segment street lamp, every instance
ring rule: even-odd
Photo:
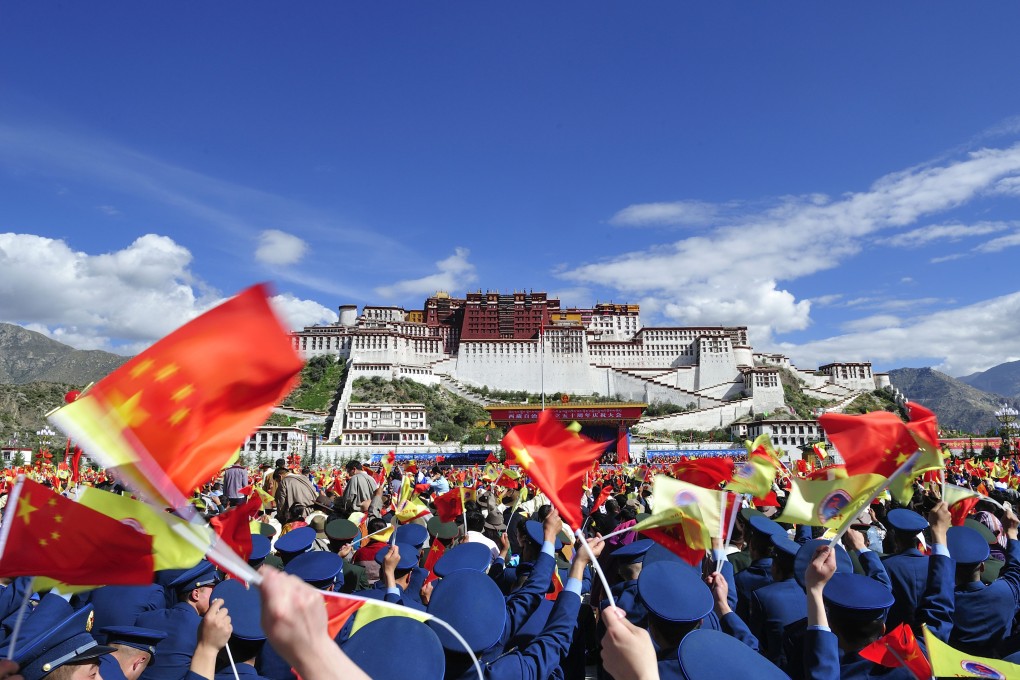
[[[1000,434],[1004,445],[1003,450],[1012,451],[1012,442],[1014,433],[1018,428],[1017,420],[1020,412],[1004,402],[994,414],[1000,425]]]

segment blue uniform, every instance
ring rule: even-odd
[[[562,664],[570,647],[576,625],[581,603],[580,597],[575,593],[563,590],[558,596],[541,634],[534,638],[524,647],[516,651],[505,654],[489,662],[486,666],[486,679],[491,680],[544,680],[552,677],[555,670]],[[474,677],[474,670],[470,667],[464,677]]]
[[[790,578],[757,589],[751,596],[750,618],[747,622],[750,629],[759,642],[762,654],[780,668],[785,668],[786,662],[783,642],[785,630],[788,625],[807,617],[806,595],[794,578]]]
[[[1011,539],[1007,543],[1005,564],[998,579],[988,586],[978,580],[955,588],[956,605],[949,644],[964,653],[987,657],[996,657],[996,646],[1011,635],[1015,618],[1020,607],[1020,542]]]
[[[628,621],[639,627],[647,627],[648,610],[639,596],[637,586],[637,579],[616,583],[610,588],[616,601],[616,606],[626,612]],[[602,610],[610,604],[606,598],[601,604]],[[605,627],[600,624],[600,632],[599,639]]]
[[[735,611],[745,621],[749,621],[751,596],[757,589],[772,583],[771,567],[773,558],[760,558],[755,560],[747,567],[734,575],[733,580],[736,586],[737,603]]]
[[[702,620],[701,629],[718,630],[731,636],[744,643],[754,651],[758,651],[758,641],[749,630],[743,620],[732,611],[720,619],[713,611]],[[669,650],[658,650],[658,670],[660,680],[686,680],[681,670],[677,650],[674,648]]]
[[[889,612],[886,625],[889,630],[904,622],[913,627],[915,623],[915,611],[924,592],[928,573],[928,557],[915,548],[885,558],[883,562],[891,582],[892,592],[896,600]]]
[[[201,618],[195,609],[188,603],[182,601],[171,608],[142,613],[134,624],[141,627],[167,632],[167,638],[159,643],[158,653],[153,661],[142,673],[141,680],[181,680],[188,672],[192,656],[196,647],[198,628],[201,622]]]
[[[99,673],[103,680],[127,680],[118,661],[114,658],[113,654],[104,654],[97,659],[99,666]]]
[[[165,593],[161,586],[153,584],[136,586],[118,585],[105,586],[90,592],[83,600],[92,604],[94,608],[94,617],[93,628],[97,630],[111,626],[133,626],[141,613],[165,608]]]

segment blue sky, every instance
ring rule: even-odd
[[[573,306],[608,301],[641,303],[645,325],[747,324],[755,348],[785,352],[802,368],[834,360],[872,360],[878,369],[930,365],[960,376],[1020,356],[1020,93],[1020,5],[833,3],[424,3],[53,3],[6,3],[0,14],[0,316],[79,347],[135,352],[219,300],[257,281],[274,281],[280,307],[292,325],[331,321],[340,303],[418,306],[433,290],[547,290]]]

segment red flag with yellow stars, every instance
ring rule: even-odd
[[[888,478],[920,447],[904,422],[895,414],[883,410],[860,415],[827,413],[819,417],[819,422],[843,458],[848,475],[877,474]]]
[[[882,666],[893,668],[902,666],[906,666],[917,678],[927,679],[933,677],[932,667],[920,649],[912,629],[904,622],[884,636],[873,642],[859,651],[860,656]]]
[[[514,454],[515,459],[558,510],[563,520],[573,529],[580,528],[583,520],[581,513],[582,487],[586,473],[605,450],[607,444],[595,442],[564,427],[556,418],[552,410],[541,411],[537,423],[517,425],[502,438],[503,447]]]
[[[302,364],[289,337],[270,306],[266,286],[258,284],[179,328],[115,371],[71,403],[52,414],[50,419],[108,467],[117,467],[130,486],[152,499],[177,508],[193,490],[216,475],[256,427],[265,422],[275,404],[291,390]]]
[[[0,577],[33,576],[46,577],[70,585],[127,585],[151,583],[154,571],[151,535],[50,491],[46,487],[20,476],[11,492],[0,536]]]

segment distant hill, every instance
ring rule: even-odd
[[[935,412],[942,427],[957,429],[976,434],[982,434],[996,425],[993,413],[998,409],[1002,401],[1001,397],[984,391],[930,368],[903,368],[889,371],[890,380],[909,400],[918,402]]]
[[[24,384],[38,382],[83,385],[99,380],[127,361],[128,357],[97,350],[78,350],[49,338],[44,335],[13,324],[0,323],[0,384]]]
[[[1012,399],[1020,399],[1020,360],[997,365],[987,370],[959,378],[963,382],[976,388]]]

